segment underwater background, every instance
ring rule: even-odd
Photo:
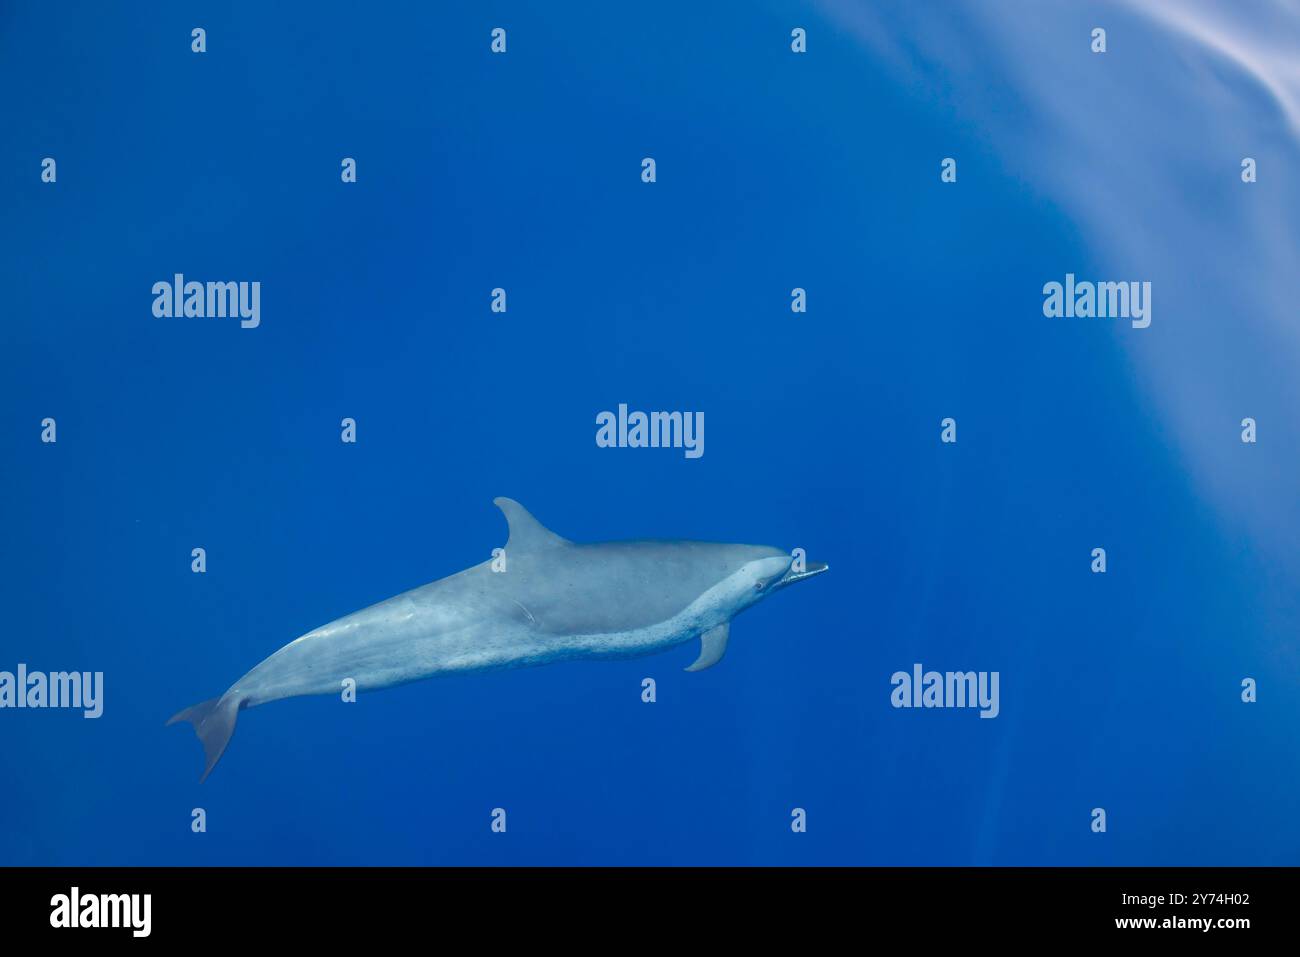
[[[49,864],[1297,864],[1297,688],[1300,671],[1297,251],[1300,10],[1296,3],[968,2],[665,3],[4,4],[0,9],[0,257],[6,304],[0,326],[0,669],[103,671],[105,712],[0,709],[0,865]],[[494,496],[515,497],[552,530],[577,542],[669,537],[801,548],[832,570],[737,617],[724,661],[692,675],[696,641],[659,656],[428,680],[358,698],[296,698],[244,712],[223,761],[202,786],[200,744],[167,717],[221,691],[282,644],[337,617],[485,560],[507,538]],[[1044,318],[1042,286],[1065,277],[1152,282],[1152,323]],[[153,317],[151,285],[173,277],[261,281],[261,322]],[[913,667],[1000,673],[1000,711],[892,708],[890,675]],[[597,448],[595,414],[618,408],[704,412],[706,450]],[[357,159],[357,183],[340,181],[341,158]],[[57,182],[41,182],[42,158],[57,158]],[[1258,161],[1258,182],[1241,182],[1242,158]],[[1242,418],[1258,421],[1258,442],[1241,442]],[[956,419],[958,442],[939,441],[943,418]],[[356,444],[339,441],[344,417],[357,421]],[[508,290],[508,312],[490,311],[495,287]],[[507,30],[507,53],[490,51],[494,27]],[[43,418],[57,420],[57,443],[41,442]],[[1107,52],[1091,52],[1093,28],[1107,29]]]

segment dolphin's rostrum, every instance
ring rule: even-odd
[[[205,780],[227,747],[240,709],[298,695],[338,694],[348,678],[363,692],[439,675],[529,666],[580,658],[629,657],[656,653],[699,636],[702,652],[687,671],[698,671],[717,663],[725,652],[731,618],[775,590],[828,570],[825,564],[808,562],[797,567],[792,556],[772,547],[677,541],[633,541],[577,545],[549,531],[515,500],[496,498],[510,528],[501,571],[492,560],[399,595],[315,629],[270,655],[220,696],[181,711],[167,722],[191,721],[206,753]]]

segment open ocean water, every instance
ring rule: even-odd
[[[0,253],[5,305],[0,323],[0,670],[103,672],[102,711],[0,708],[0,864],[1297,864],[1300,600],[1298,226],[1300,12],[1295,2],[678,3],[648,6],[592,3],[6,4],[0,7]],[[697,641],[657,656],[441,678],[340,700],[301,697],[243,712],[227,754],[204,785],[199,743],[167,717],[222,690],[287,641],[349,612],[487,560],[506,540],[503,494],[573,541],[680,538],[801,548],[832,570],[737,617],[725,659],[691,674]],[[152,286],[179,273],[198,281],[260,281],[260,322],[154,316]],[[704,450],[597,447],[595,415],[619,407],[704,413]],[[1044,286],[1069,274],[1088,281],[1150,282],[1149,323],[1044,316]],[[967,708],[894,708],[892,675],[922,668],[999,674],[998,716]]]

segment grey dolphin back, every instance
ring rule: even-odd
[[[507,554],[511,549],[516,552],[533,551],[548,548],[569,545],[573,543],[546,528],[518,502],[506,497],[496,497],[493,502],[502,510],[508,524],[509,533],[506,546]]]
[[[690,541],[656,540],[574,543],[547,529],[514,499],[499,497],[493,500],[506,516],[510,534],[504,551],[509,561],[507,574],[488,575],[489,587],[525,610],[517,614],[544,633],[570,635],[623,633],[663,622],[680,612],[715,583],[751,559],[765,556],[774,549]]]

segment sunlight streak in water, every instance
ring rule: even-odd
[[[1300,496],[1295,495],[1300,456],[1289,439],[1300,400],[1300,327],[1294,305],[1300,295],[1300,194],[1293,174],[1300,164],[1300,9],[1295,0],[1257,0],[1233,4],[1131,0],[1084,7],[1068,3],[987,2],[923,3],[860,4],[846,0],[822,0],[826,16],[848,35],[924,109],[974,128],[1026,194],[1063,210],[1080,227],[1088,257],[1122,275],[1152,280],[1161,316],[1149,329],[1116,337],[1150,413],[1161,419],[1195,485],[1232,524],[1242,523],[1290,577],[1298,577],[1294,539],[1300,532]],[[1262,423],[1259,444],[1242,446],[1239,422],[1249,415]],[[1107,29],[1108,52],[1093,54],[1088,41],[1095,26]],[[1241,164],[1247,156],[1258,163],[1258,183],[1242,183]],[[1024,276],[1031,286],[1053,277]]]

